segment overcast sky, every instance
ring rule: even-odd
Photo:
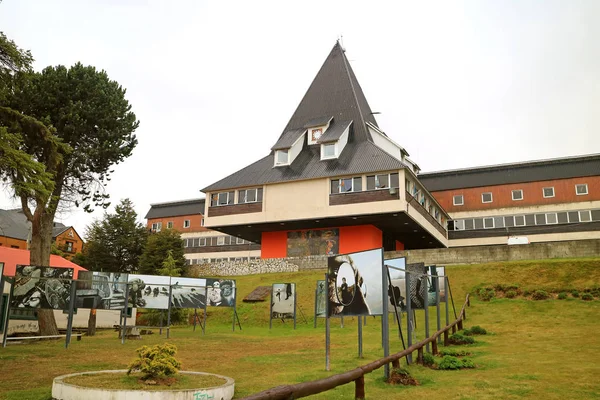
[[[141,123],[136,133],[139,143],[132,156],[117,167],[108,188],[113,204],[128,196],[134,203],[141,221],[152,203],[202,197],[200,189],[265,156],[282,131],[338,37],[342,36],[348,57],[373,111],[379,111],[378,124],[390,137],[405,148],[424,171],[430,171],[594,153],[600,153],[600,1],[478,1],[460,2],[388,1],[194,1],[90,0],[84,1],[4,0],[0,5],[0,29],[20,46],[33,51],[37,71],[48,65],[71,65],[78,61],[105,70],[127,90],[127,97]],[[75,227],[82,236],[91,220],[102,217],[101,210],[90,215],[76,210],[59,214],[57,220]],[[6,190],[0,194],[0,209],[16,205]]]

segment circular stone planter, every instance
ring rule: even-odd
[[[128,370],[105,370],[103,371],[98,371],[70,374],[57,377],[53,380],[52,393],[53,399],[62,400],[103,400],[107,399],[116,400],[225,400],[231,400],[234,394],[234,379],[225,376],[200,372],[180,371],[179,374],[196,375],[209,375],[225,379],[226,383],[220,386],[206,388],[171,390],[158,390],[154,391],[138,390],[114,389],[104,389],[79,386],[63,382],[65,378],[84,375],[108,373],[126,373]]]

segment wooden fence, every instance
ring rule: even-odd
[[[339,386],[354,382],[355,384],[355,399],[365,399],[364,375],[391,363],[392,367],[396,368],[400,366],[400,359],[416,351],[418,352],[417,363],[423,363],[423,349],[427,344],[431,343],[433,355],[438,353],[437,344],[437,338],[443,334],[445,346],[449,344],[449,332],[451,329],[453,334],[458,330],[463,329],[463,321],[466,320],[466,306],[471,304],[468,293],[459,315],[456,320],[422,341],[417,343],[402,351],[346,372],[317,380],[291,385],[278,386],[243,398],[245,400],[287,400],[300,398],[324,392]]]

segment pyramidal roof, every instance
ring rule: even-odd
[[[338,40],[334,46],[302,99],[283,132],[302,128],[311,120],[321,117],[332,117],[337,121],[353,121],[354,141],[372,140],[365,122],[369,122],[376,126],[377,124],[370,107],[345,54],[344,50]]]
[[[273,183],[393,170],[404,168],[405,164],[376,145],[367,127],[367,122],[377,127],[376,121],[342,47],[338,40],[329,54],[276,143],[271,149],[270,154],[242,169],[202,189],[203,192],[208,192]],[[274,167],[274,154],[277,149],[288,147],[303,135],[307,127],[318,125],[331,120],[330,126],[319,141],[336,140],[348,126],[350,130],[347,144],[337,159],[321,160],[319,146],[307,146],[306,137],[301,151],[290,165]]]

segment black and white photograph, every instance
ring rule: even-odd
[[[326,284],[326,280],[318,280],[316,290],[316,317],[326,317],[327,295]]]
[[[159,309],[169,309],[169,293],[171,277],[167,276],[147,275],[142,275],[130,274],[128,278],[129,292],[129,307],[133,307]]]
[[[76,295],[76,308],[87,308],[113,310],[123,310],[126,306],[125,292],[128,279],[128,273],[123,273],[80,271],[78,277]]]
[[[408,277],[409,287],[409,294],[411,301],[411,309],[424,309],[425,302],[425,298],[428,294],[426,288],[428,280],[429,267],[425,266],[424,263],[416,263],[412,264],[407,264],[406,269]],[[435,305],[435,294],[433,294],[433,302],[429,305]],[[430,301],[429,296],[427,301]]]
[[[382,270],[383,250],[379,249],[328,257],[328,288],[329,316],[342,315],[381,315],[383,310],[382,297]]]
[[[221,279],[206,279],[208,306],[229,307],[233,307],[235,304],[235,298],[236,292],[235,287],[235,280]]]
[[[271,308],[272,313],[271,318],[276,319],[293,319],[295,314],[295,283],[277,283],[272,285],[271,302],[272,307]]]
[[[405,297],[406,287],[405,278],[406,258],[402,257],[401,258],[389,259],[385,260],[384,263],[389,274],[389,280],[387,292],[388,301],[388,312],[393,313],[397,310],[397,311],[401,312],[405,311],[406,304]]]
[[[433,301],[431,294],[429,297],[429,304],[435,304],[435,286],[433,285],[439,284],[440,302],[445,302],[446,291],[445,274],[445,267],[441,266],[430,266],[430,275],[437,275],[439,278],[432,277],[429,292],[433,292]],[[433,290],[431,289],[433,286]]]
[[[204,308],[206,304],[206,279],[196,278],[172,277],[171,280],[171,288],[172,292],[171,299],[171,308]]]
[[[73,268],[61,268],[30,266],[17,266],[15,276],[15,281],[11,303],[11,307],[18,308],[67,309],[70,301],[70,291],[73,275]]]

